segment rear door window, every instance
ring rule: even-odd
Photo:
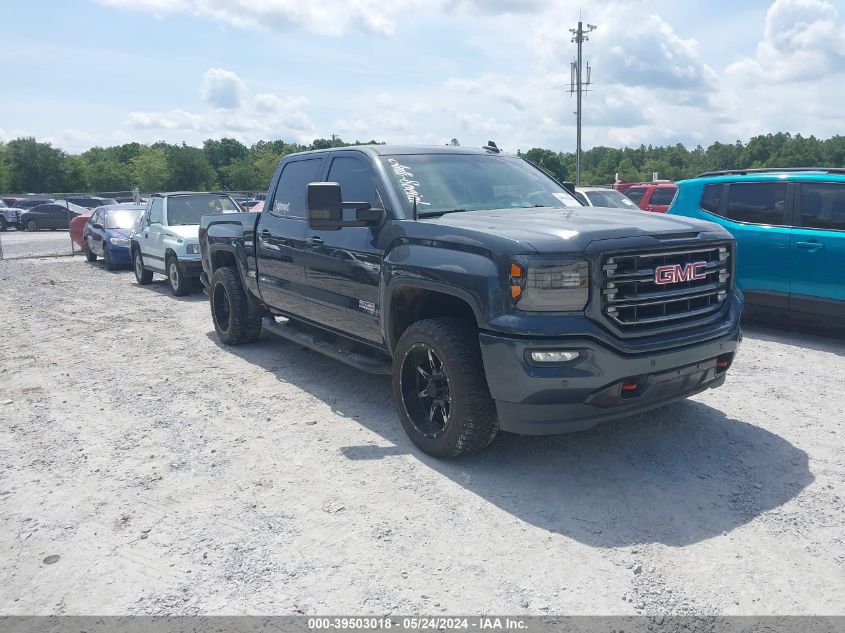
[[[785,225],[786,198],[787,184],[782,182],[763,183],[734,183],[729,186],[727,206],[725,217],[740,222],[765,225]]]
[[[280,176],[273,202],[268,211],[273,215],[279,217],[306,218],[306,196],[308,183],[319,181],[320,170],[322,163],[322,158],[315,158],[290,162],[284,168]]]
[[[801,227],[812,228],[827,230],[845,231],[845,183],[812,183],[806,182],[801,185],[800,209]]]
[[[650,199],[649,204],[654,205],[670,205],[677,190],[675,187],[659,187],[654,190]]]
[[[635,203],[638,204],[640,203],[645,194],[646,190],[645,188],[629,188],[624,194]]]
[[[709,184],[704,186],[700,203],[700,208],[711,213],[718,214],[720,211],[723,185],[719,184]]]

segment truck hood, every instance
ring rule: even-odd
[[[601,207],[583,207],[579,208],[516,208],[486,211],[472,211],[453,213],[434,218],[422,219],[424,221],[493,235],[524,243],[539,252],[557,252],[584,248],[589,243],[598,240],[643,236],[661,236],[705,232],[724,232],[726,239],[730,235],[716,223],[679,216],[670,216],[660,213]]]

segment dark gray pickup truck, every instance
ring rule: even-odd
[[[525,434],[559,433],[586,429],[606,420],[638,413],[722,384],[739,345],[742,296],[734,284],[734,241],[728,232],[714,223],[647,212],[581,206],[562,185],[519,157],[503,155],[493,146],[484,149],[362,146],[287,155],[275,172],[262,214],[243,213],[203,217],[200,229],[203,277],[216,331],[222,342],[234,345],[256,341],[262,328],[368,372],[391,374],[396,409],[407,434],[424,452],[447,458],[486,447],[500,429]]]

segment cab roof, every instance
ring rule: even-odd
[[[769,168],[765,169],[729,170],[707,172],[693,178],[681,181],[677,184],[695,183],[700,184],[717,184],[737,182],[796,181],[832,181],[845,182],[845,169],[841,168]]]
[[[295,156],[344,151],[359,151],[374,157],[390,155],[435,154],[466,154],[500,156],[513,156],[504,152],[496,152],[489,149],[452,146],[398,145],[366,144],[332,148],[328,148],[298,152],[288,156]]]

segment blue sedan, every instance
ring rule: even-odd
[[[117,204],[96,208],[83,228],[83,248],[87,261],[92,262],[97,261],[98,255],[102,257],[107,270],[112,270],[121,265],[127,265],[131,263],[129,248],[129,234],[134,223],[146,207],[132,204]]]

